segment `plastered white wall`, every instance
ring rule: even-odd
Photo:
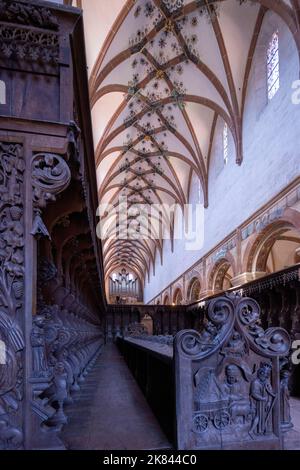
[[[192,252],[187,252],[182,241],[175,242],[174,251],[171,254],[170,243],[166,241],[163,256],[163,267],[157,255],[156,262],[155,277],[151,273],[150,282],[145,282],[144,301],[147,303],[178,277],[256,211],[284,188],[300,174],[300,156],[299,147],[300,125],[300,105],[292,104],[292,82],[299,79],[299,62],[297,50],[291,34],[283,22],[273,13],[269,12],[266,16],[262,28],[250,75],[245,107],[243,131],[243,163],[239,167],[235,162],[235,150],[231,137],[229,145],[229,163],[224,167],[222,145],[222,132],[224,123],[218,119],[213,145],[209,177],[209,207],[205,210],[204,223],[205,238],[202,249]],[[280,53],[280,90],[268,104],[266,97],[266,89],[259,88],[265,71],[262,67],[261,58],[265,51],[263,44],[264,38],[269,36],[277,27],[279,32]],[[191,203],[197,199],[198,182],[194,177],[191,194]]]

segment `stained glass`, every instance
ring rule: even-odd
[[[225,166],[228,162],[228,153],[229,155],[228,146],[228,126],[225,122],[223,130],[223,155]]]
[[[268,95],[268,99],[271,100],[275,95],[279,89],[280,85],[279,62],[279,40],[278,31],[273,34],[273,35],[268,47],[267,56],[267,73]]]

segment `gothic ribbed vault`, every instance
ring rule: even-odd
[[[219,1],[203,0],[131,0],[125,1],[111,0],[109,9],[96,0],[82,0],[79,4],[83,9],[88,31],[86,31],[87,53],[90,70],[90,89],[100,201],[116,205],[121,194],[127,196],[129,205],[160,203],[184,205],[189,202],[192,180],[196,175],[201,183],[204,206],[209,205],[208,184],[212,146],[218,118],[227,124],[234,142],[236,163],[241,165],[243,158],[242,129],[247,86],[253,56],[264,17],[269,8],[275,11],[288,26],[299,46],[300,39],[296,32],[298,20],[297,0],[223,0]],[[141,239],[131,240],[107,238],[103,243],[104,259],[106,274],[124,265],[134,271],[142,281],[154,266],[157,254],[162,260],[163,244],[161,234],[157,233],[154,240]],[[157,213],[157,219],[164,221],[164,213]],[[103,38],[102,24],[107,35]],[[135,218],[134,213],[128,223]],[[138,223],[135,228],[140,231]]]

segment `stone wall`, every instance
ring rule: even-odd
[[[159,296],[163,289],[174,283],[192,265],[205,256],[218,245],[239,226],[288,186],[299,174],[298,138],[300,127],[299,113],[300,107],[292,103],[292,83],[299,77],[299,62],[297,49],[291,34],[285,25],[275,13],[268,12],[265,17],[257,46],[250,76],[245,106],[243,128],[243,161],[240,167],[235,162],[235,151],[231,138],[229,144],[229,160],[226,166],[223,161],[222,138],[223,123],[220,118],[217,123],[212,152],[209,176],[209,207],[205,209],[204,224],[204,243],[201,249],[189,252],[185,251],[183,241],[175,241],[173,254],[169,241],[164,243],[163,266],[158,255],[156,259],[155,275],[151,274],[150,282],[146,282],[144,298],[146,303]],[[279,33],[280,61],[280,89],[270,103],[267,100],[265,59],[268,41],[276,29]],[[190,202],[197,202],[198,183],[194,177]]]

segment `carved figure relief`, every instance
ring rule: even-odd
[[[35,377],[46,376],[49,374],[46,356],[46,346],[44,326],[45,322],[44,318],[41,316],[37,316],[34,320],[32,329],[31,334],[31,342],[33,353],[33,374]]]
[[[273,408],[277,397],[273,390],[270,382],[272,367],[269,363],[262,363],[258,369],[257,376],[251,383],[250,394],[254,407],[254,419],[250,431],[250,435],[256,434],[257,435],[263,435],[272,432],[272,425],[271,421]]]
[[[202,331],[182,331],[175,337],[175,361],[177,362],[179,381],[176,386],[181,389],[180,373],[185,374],[190,369],[193,381],[193,386],[188,393],[186,388],[179,401],[178,436],[180,447],[185,441],[194,443],[191,448],[231,448],[237,443],[247,447],[258,441],[264,441],[266,445],[271,442],[279,448],[280,444],[279,434],[284,424],[290,427],[289,395],[287,384],[287,372],[281,371],[281,386],[276,388],[280,367],[280,361],[289,354],[290,340],[286,331],[281,328],[271,328],[265,331],[260,324],[260,307],[254,300],[230,296],[215,299],[210,302],[206,311]],[[188,395],[193,402],[191,418],[190,431],[183,422],[189,414],[189,405],[185,404]],[[186,431],[181,433],[184,426]],[[281,426],[277,426],[281,420]]]
[[[290,430],[293,426],[291,417],[290,402],[289,381],[291,373],[288,369],[282,368],[280,374],[280,399],[281,407],[280,405],[281,413],[281,427],[284,432]]]
[[[56,427],[61,428],[62,425],[66,424],[67,418],[65,415],[63,407],[68,397],[67,382],[67,375],[64,364],[58,361],[54,369],[53,382],[52,380],[50,387],[42,395],[47,398],[49,404],[53,406],[56,411],[48,420],[45,424],[50,427]]]

